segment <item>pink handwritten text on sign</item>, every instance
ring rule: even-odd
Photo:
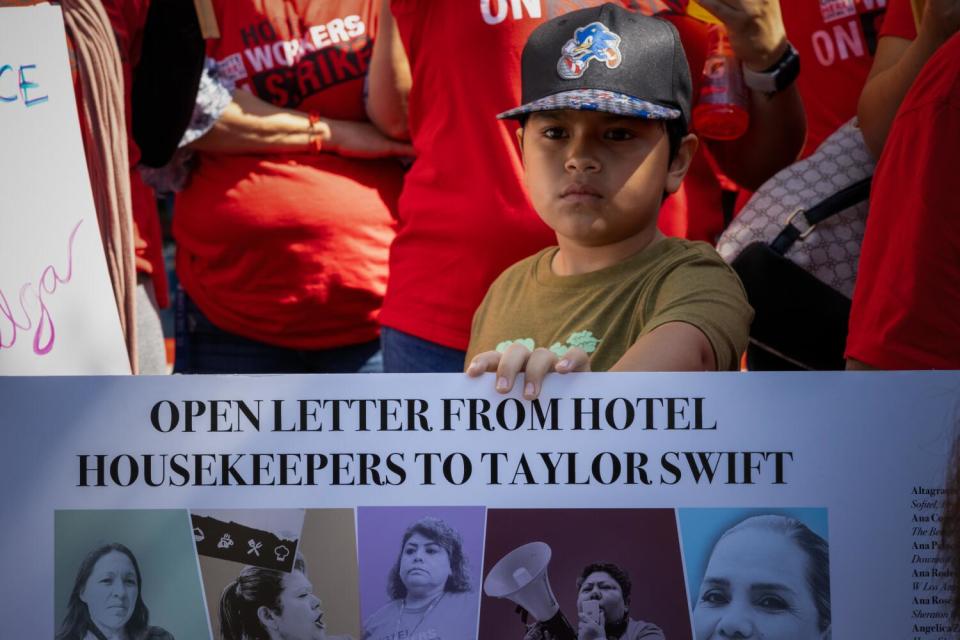
[[[81,220],[73,228],[68,239],[65,271],[62,275],[52,263],[44,267],[36,285],[30,281],[20,287],[18,297],[19,309],[12,308],[6,294],[0,289],[0,350],[12,348],[18,339],[18,331],[25,331],[33,330],[33,342],[32,346],[34,353],[41,356],[47,354],[53,349],[56,335],[54,323],[44,296],[55,294],[59,285],[69,283],[73,275],[73,247],[75,237],[83,221]],[[9,322],[9,327],[3,327],[3,321]]]

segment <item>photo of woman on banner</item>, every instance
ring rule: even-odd
[[[779,514],[760,514],[744,519],[724,531],[713,547],[693,603],[693,623],[696,640],[718,640],[726,638],[763,638],[767,640],[829,640],[831,636],[831,611],[829,573],[829,548],[826,540],[797,518]]]
[[[143,600],[141,592],[142,577],[139,565],[132,551],[121,543],[113,542],[91,550],[81,564],[76,576],[65,616],[55,640],[174,640],[174,636],[162,628],[149,625],[149,611]]]
[[[391,599],[364,622],[363,640],[392,640],[399,637],[408,640],[471,640],[476,638],[477,600],[471,581],[462,535],[441,518],[426,515],[407,527],[402,537],[395,562],[388,575],[387,591]]]
[[[664,640],[665,636],[660,628],[654,624],[630,618],[629,608],[632,583],[629,574],[615,563],[595,562],[585,566],[577,580],[577,611],[578,617],[577,640]],[[554,640],[553,636],[536,622],[526,633],[523,640]]]
[[[539,640],[692,640],[676,515],[672,509],[489,509],[485,542],[480,638]]]
[[[54,637],[58,640],[187,640],[210,637],[209,622],[203,606],[203,593],[188,513],[180,509],[66,509],[54,511],[54,555],[51,630],[46,633],[2,633],[3,638]]]
[[[352,509],[336,509],[238,509],[192,512],[194,529],[211,637],[220,640],[352,640],[361,635],[355,517]],[[275,550],[260,535],[270,530],[283,539],[296,541]],[[213,520],[228,524],[227,529],[219,528]],[[246,531],[261,531],[248,540]],[[197,519],[197,513],[205,513],[206,520]]]
[[[219,616],[220,626],[220,639],[225,640],[352,640],[349,635],[327,636],[322,601],[313,593],[313,586],[306,574],[306,562],[298,553],[294,563],[294,570],[288,573],[262,567],[246,566],[235,580],[226,586],[221,596]]]

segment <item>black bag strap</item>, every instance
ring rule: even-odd
[[[806,237],[816,225],[860,202],[869,198],[872,176],[856,182],[833,194],[807,210],[799,209],[790,215],[784,228],[771,242],[770,246],[776,253],[783,255],[790,249],[797,240]],[[806,223],[806,228],[802,229],[794,225],[794,220],[801,215]]]

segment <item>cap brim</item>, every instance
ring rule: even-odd
[[[680,110],[656,104],[625,94],[603,90],[587,89],[579,89],[557,93],[520,106],[497,115],[497,119],[515,119],[534,112],[561,110],[581,110],[605,112],[623,116],[660,120],[672,120],[680,118],[682,114]]]

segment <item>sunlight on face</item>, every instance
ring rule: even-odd
[[[627,241],[636,236],[654,233],[662,195],[667,185],[669,145],[663,122],[620,116],[601,112],[566,110],[532,113],[521,132],[526,185],[535,209],[547,224],[556,231],[561,242],[568,240],[583,246],[598,246]]]

